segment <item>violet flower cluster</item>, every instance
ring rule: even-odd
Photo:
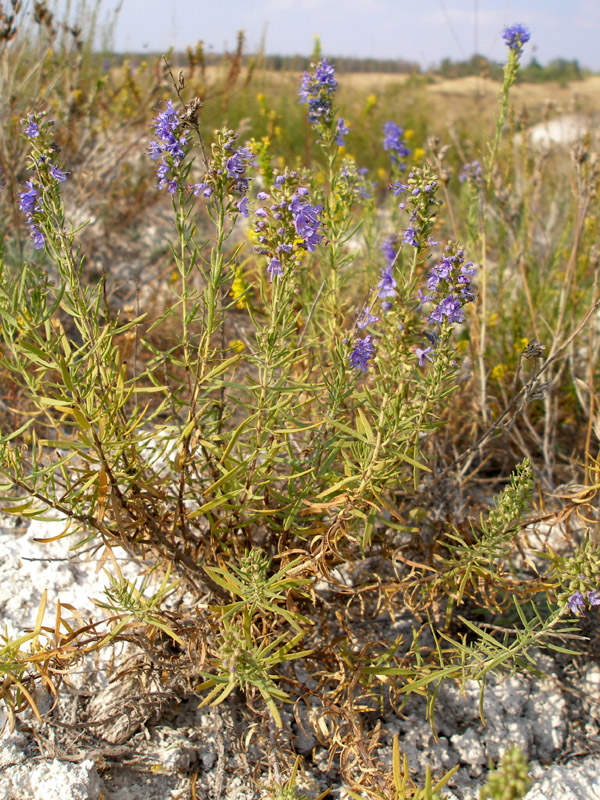
[[[422,167],[413,167],[407,179],[407,183],[393,182],[390,187],[395,195],[405,195],[405,199],[400,202],[399,207],[409,213],[409,223],[402,237],[402,243],[407,244],[417,249],[423,248],[429,243],[434,220],[438,210],[442,203],[437,199],[436,194],[439,187],[439,179],[426,164]]]
[[[333,99],[337,86],[334,67],[328,63],[326,58],[316,65],[314,73],[304,72],[302,83],[299,91],[300,103],[308,103],[308,120],[313,125],[321,125],[330,126],[333,120]]]
[[[257,199],[264,204],[258,207],[255,212],[254,228],[257,244],[254,249],[256,253],[268,257],[267,271],[271,281],[276,276],[281,278],[301,261],[304,251],[313,252],[323,237],[320,230],[322,206],[310,204],[308,189],[299,185],[299,177],[294,171],[277,176],[269,192],[264,191],[258,192]]]
[[[334,113],[333,100],[338,83],[335,74],[334,66],[328,63],[327,59],[324,59],[315,66],[312,73],[304,72],[301,86],[298,94],[301,103],[308,103],[308,122],[323,136],[327,131],[336,144],[341,147],[345,145],[345,137],[348,133],[348,127],[343,118],[339,118],[334,125]]]
[[[363,372],[367,372],[369,367],[369,361],[374,357],[374,345],[371,335],[367,335],[362,339],[357,339],[350,354],[349,359],[351,366],[356,369]]]
[[[419,293],[420,300],[419,307],[427,303],[433,303],[433,308],[428,317],[429,322],[441,325],[445,322],[452,324],[464,322],[463,306],[475,299],[471,285],[471,279],[475,272],[472,262],[464,263],[464,251],[456,242],[449,242],[445,248],[445,253],[440,263],[433,267],[427,281],[427,289],[430,293],[426,295]]]
[[[402,161],[409,156],[411,151],[403,138],[404,130],[392,121],[388,121],[384,125],[383,131],[384,135],[383,144],[384,150],[389,151],[392,164],[396,165],[400,170],[405,170],[405,165]]]
[[[19,207],[25,214],[35,249],[43,250],[47,237],[41,228],[41,215],[44,211],[43,191],[45,187],[51,187],[57,183],[63,183],[66,179],[68,174],[51,160],[59,149],[55,144],[50,132],[53,123],[48,121],[42,122],[43,115],[31,115],[24,121],[26,125],[24,133],[34,144],[33,153],[34,167],[38,175],[38,181],[29,180],[25,182],[26,190],[19,194]]]
[[[521,54],[523,47],[530,39],[530,33],[528,29],[520,23],[504,28],[503,34],[503,38],[510,50],[516,53],[517,57]]]
[[[148,152],[152,160],[161,159],[156,173],[159,180],[158,189],[166,188],[170,194],[174,194],[178,189],[177,176],[177,170],[184,158],[187,139],[182,133],[182,126],[177,112],[173,107],[172,100],[167,100],[163,111],[159,112],[154,121],[155,136],[159,139],[151,141],[148,147]]]

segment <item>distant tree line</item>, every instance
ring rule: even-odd
[[[452,79],[475,75],[501,81],[503,76],[503,65],[476,53],[467,60],[459,61],[444,57],[439,66],[423,71],[418,63],[402,59],[384,59],[335,56],[326,56],[335,66],[338,73],[379,73],[423,75],[437,75],[443,78]],[[205,51],[201,42],[186,52],[170,52],[170,60],[173,67],[197,66],[203,69],[208,66],[228,63],[237,66],[238,71],[242,66],[255,68],[259,66],[275,71],[301,72],[310,68],[313,57],[298,55],[249,55],[244,52],[244,38],[241,33],[234,53],[219,54]],[[587,73],[575,59],[555,58],[543,66],[533,57],[528,64],[521,66],[517,80],[521,82],[540,83],[548,81],[556,81],[562,84],[583,79]],[[135,66],[142,60],[153,59],[161,54],[128,53],[127,56]]]
[[[540,83],[548,81],[557,81],[561,83],[567,83],[571,81],[582,80],[585,76],[585,72],[580,66],[577,60],[569,60],[561,58],[553,59],[544,67],[534,57],[528,64],[521,67],[517,79],[522,82]],[[470,59],[463,61],[453,61],[448,58],[443,59],[439,67],[432,71],[443,78],[453,79],[473,75],[488,77],[494,80],[502,81],[503,71],[503,65],[476,53]]]

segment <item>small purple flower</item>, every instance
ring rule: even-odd
[[[40,193],[34,185],[32,181],[26,181],[26,186],[29,187],[27,192],[20,193],[20,203],[19,208],[27,214],[30,214],[39,209],[38,196],[39,198]]]
[[[345,143],[344,137],[348,135],[349,130],[345,123],[343,118],[339,118],[337,122],[336,131],[336,137],[335,142],[338,146],[343,147]]]
[[[426,365],[426,360],[433,361],[433,358],[429,354],[434,349],[430,346],[423,349],[415,346],[415,352],[419,360],[419,366],[422,367]]]
[[[569,598],[568,603],[569,608],[573,614],[584,616],[585,602],[583,595],[578,589],[573,595]]]
[[[587,592],[587,600],[590,606],[594,607],[600,605],[600,594],[598,590],[592,590]]]
[[[384,252],[388,262],[388,266],[391,266],[394,262],[396,258],[398,250],[398,239],[397,235],[393,234],[386,239],[380,249]]]
[[[508,47],[519,55],[522,51],[524,44],[528,42],[530,39],[531,34],[527,28],[521,24],[515,24],[504,29],[503,33],[503,37]]]
[[[240,149],[233,154],[226,162],[225,167],[230,178],[238,179],[245,174],[246,165],[243,153],[243,149]]]
[[[283,277],[283,271],[281,263],[278,258],[274,257],[271,260],[267,268],[271,282],[274,276]]]
[[[157,141],[152,140],[148,145],[148,149],[147,149],[149,157],[153,160],[157,160],[161,156],[163,149],[161,145]]]
[[[432,295],[424,295],[422,291],[419,287],[418,291],[418,295],[419,303],[416,310],[420,310],[422,307],[424,305],[432,299]]]
[[[366,372],[368,371],[368,363],[374,354],[374,347],[371,336],[367,335],[364,339],[357,339],[353,349],[349,357],[350,363],[352,367],[361,371]]]
[[[64,182],[66,179],[68,174],[58,167],[51,164],[49,170],[52,177],[59,182]]]
[[[383,299],[390,297],[394,297],[396,293],[397,282],[393,277],[390,266],[384,270],[381,271],[381,279],[378,285],[378,298]]]
[[[250,214],[248,207],[248,199],[246,196],[241,199],[237,205],[239,211],[244,218],[249,218]]]
[[[266,192],[262,191],[259,191],[257,195],[257,199],[262,202],[263,201],[267,200],[269,196]]]
[[[35,120],[33,115],[29,115],[28,124],[25,130],[25,135],[30,139],[38,137],[40,133],[38,125]]]
[[[193,192],[196,197],[199,197],[201,192],[204,197],[209,197],[213,194],[213,189],[204,183],[196,183],[189,187]]]
[[[409,190],[409,185],[401,183],[400,181],[394,181],[389,187],[392,191],[395,196],[402,194]]]
[[[44,233],[30,220],[29,224],[30,224],[31,237],[33,238],[34,248],[39,250],[44,248],[46,239]]]
[[[415,248],[419,248],[419,243],[417,235],[417,232],[412,224],[407,227],[407,228],[402,237],[402,242],[411,246]]]
[[[370,307],[365,307],[362,312],[362,316],[357,320],[357,327],[361,329],[365,329],[369,325],[373,324],[379,321],[379,317],[375,316],[370,313]]]

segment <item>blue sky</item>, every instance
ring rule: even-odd
[[[530,27],[532,38],[524,53],[526,62],[533,54],[543,63],[557,57],[579,60],[581,65],[600,71],[600,0],[399,0],[124,0],[115,31],[115,49],[166,50],[171,44],[179,49],[203,39],[206,47],[218,52],[234,47],[237,30],[245,29],[249,51],[256,50],[264,34],[266,53],[310,54],[315,33],[320,36],[325,54],[370,57],[400,58],[417,61],[424,67],[438,62],[446,56],[456,59],[468,58],[475,50],[497,60],[503,59],[504,51],[501,35],[504,26],[519,22]],[[106,18],[119,0],[102,0],[101,18]]]

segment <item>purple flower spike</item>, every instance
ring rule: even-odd
[[[334,67],[328,63],[325,58],[316,66],[314,74],[304,73],[301,87],[299,91],[300,103],[308,103],[308,119],[311,125],[322,123],[329,125],[332,121],[332,99],[337,87]]]
[[[383,146],[385,150],[390,152],[390,157],[393,163],[397,164],[402,168],[401,160],[406,158],[411,152],[403,139],[404,131],[397,124],[392,121],[387,121],[383,127],[384,137]]]
[[[503,32],[503,38],[509,48],[519,54],[522,52],[523,47],[530,39],[531,34],[527,28],[521,24],[516,24],[512,26],[506,27]]]

